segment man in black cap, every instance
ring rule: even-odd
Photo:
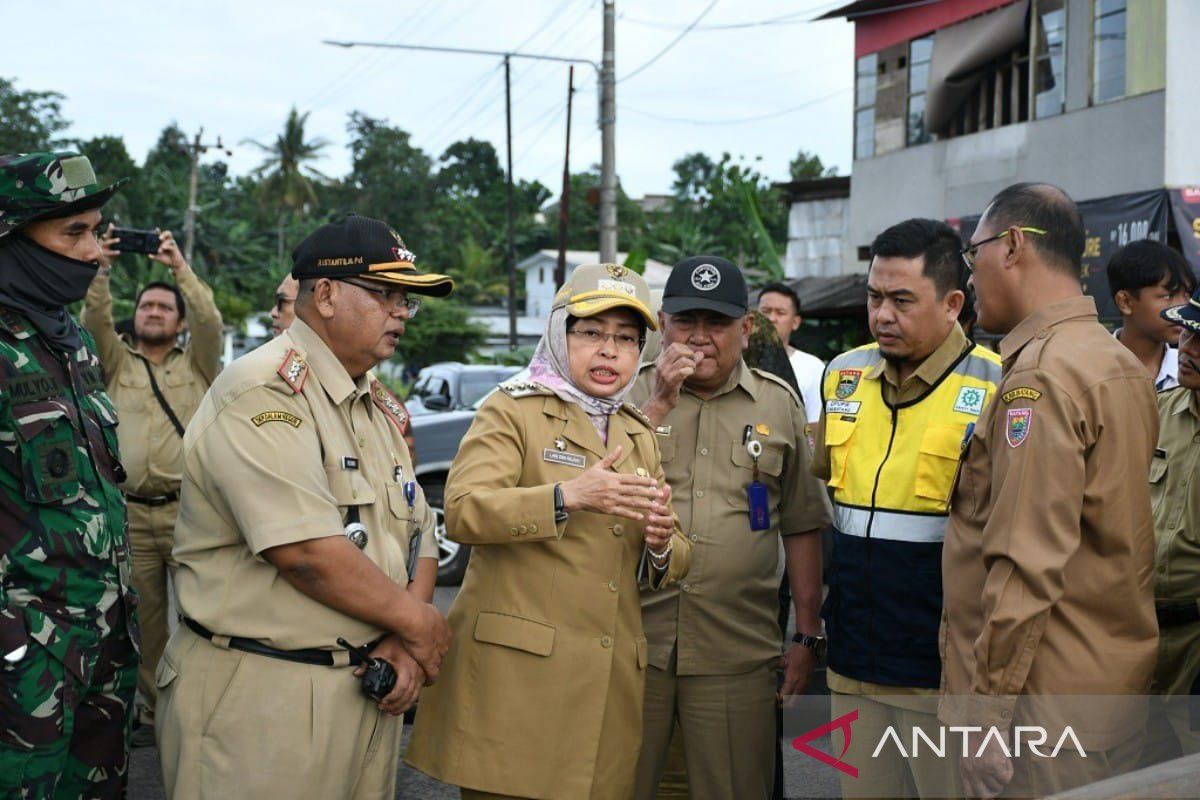
[[[370,371],[390,355],[421,303],[415,295],[445,296],[454,288],[450,277],[417,272],[413,254],[384,222],[352,215],[316,230],[295,249],[293,275],[299,282],[295,322],[279,336],[225,368],[206,395],[185,435],[181,505],[174,546],[181,625],[169,641],[159,668],[156,730],[168,797],[393,797],[404,710],[413,704],[422,685],[435,679],[450,633],[431,601],[436,569],[435,521],[415,478],[403,434],[406,421],[401,405]],[[355,664],[339,638],[389,664],[398,679],[382,699],[370,699],[361,692]]]
[[[818,613],[821,589],[819,532],[830,520],[823,486],[811,475],[805,413],[796,393],[780,378],[745,365],[741,357],[750,326],[746,280],[733,264],[716,256],[695,256],[674,266],[665,288],[660,316],[664,350],[655,364],[643,367],[630,397],[653,421],[675,510],[696,554],[691,572],[679,586],[643,595],[643,622],[649,646],[643,736],[635,798],[653,799],[677,721],[684,736],[690,795],[694,798],[771,797],[776,749],[776,670],[780,664],[778,614],[779,546],[782,537],[795,605],[798,636],[783,657],[783,695],[802,694],[823,641]]]

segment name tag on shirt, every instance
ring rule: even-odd
[[[543,460],[549,462],[581,469],[586,466],[586,457],[583,455],[564,452],[548,448],[543,450]]]

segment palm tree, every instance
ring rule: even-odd
[[[245,140],[267,154],[266,159],[253,173],[262,180],[259,186],[264,202],[275,207],[279,215],[277,242],[279,262],[284,260],[284,234],[287,216],[308,212],[317,202],[315,184],[329,179],[310,163],[317,160],[330,142],[321,138],[306,140],[304,129],[310,112],[300,114],[294,106],[289,113],[282,133],[269,145],[253,140]]]

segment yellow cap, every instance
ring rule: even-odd
[[[657,330],[657,322],[650,308],[650,292],[643,278],[626,267],[614,264],[590,264],[577,267],[555,295],[553,309],[566,308],[569,314],[578,317],[590,317],[616,307],[630,307],[643,318],[650,330]]]

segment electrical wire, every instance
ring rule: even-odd
[[[714,23],[694,26],[692,30],[700,32],[710,31],[743,29],[747,28],[802,24],[811,21],[810,15],[824,12],[845,4],[845,0],[838,0],[834,2],[826,2],[804,10],[766,19],[733,23]],[[665,30],[681,30],[688,26],[663,21],[640,19],[623,14],[618,17],[621,22]]]
[[[657,114],[624,104],[619,104],[619,110],[631,112],[657,121],[702,126],[735,125],[777,118],[796,112],[852,91],[852,87],[845,87],[836,91],[789,108],[774,112],[738,118],[712,119],[698,119],[666,116]]]
[[[720,0],[712,0],[708,6],[686,27],[677,36],[655,55],[631,72],[616,81],[616,83],[621,83],[634,77],[647,69],[654,64],[690,33],[717,4]]]

